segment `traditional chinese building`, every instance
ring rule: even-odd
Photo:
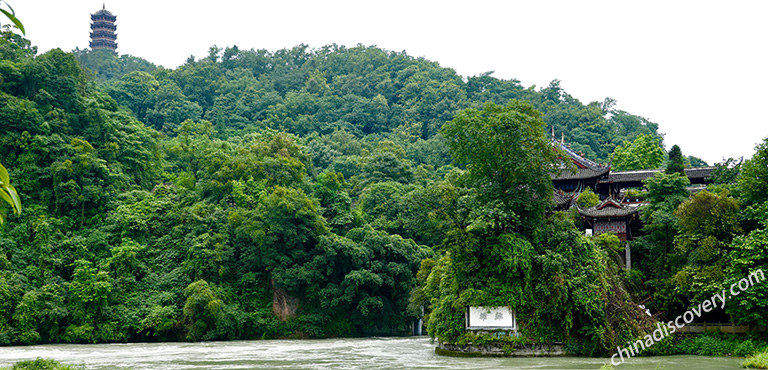
[[[608,197],[599,204],[595,206],[587,208],[582,208],[576,205],[578,211],[585,223],[587,230],[592,230],[593,235],[597,236],[601,234],[611,232],[616,234],[621,241],[625,243],[625,250],[623,262],[625,268],[631,269],[631,249],[630,245],[627,241],[633,237],[633,234],[639,231],[640,225],[638,209],[636,206],[627,205],[612,197]]]
[[[556,192],[555,201],[559,206],[573,195],[577,197],[580,192],[589,187],[603,199],[611,197],[619,199],[622,189],[644,186],[643,181],[664,170],[659,169],[634,171],[611,171],[611,164],[603,165],[589,160],[572,150],[562,142],[553,141],[553,145],[560,149],[568,155],[567,160],[571,161],[576,167],[576,173],[564,168],[558,173],[552,175],[553,186]],[[709,179],[715,167],[708,167],[686,168],[685,173],[692,185],[705,185],[711,183]]]
[[[91,36],[90,47],[92,50],[103,49],[107,49],[115,52],[117,48],[116,37],[116,27],[115,23],[116,19],[115,15],[105,9],[105,5],[104,4],[102,9],[91,15],[92,20],[90,38]]]
[[[622,241],[626,241],[632,237],[632,227],[637,219],[638,210],[637,207],[623,204],[618,200],[610,197],[595,206],[587,208],[582,208],[576,205],[578,211],[595,236],[608,232],[614,232]]]
[[[568,155],[569,159],[576,167],[576,172],[572,172],[570,169],[564,168],[560,173],[552,175],[553,184],[556,189],[562,192],[579,192],[590,186],[595,191],[598,183],[603,180],[607,180],[610,172],[610,163],[607,165],[602,165],[587,159],[572,150],[562,142],[553,142],[554,145],[563,151]]]
[[[597,186],[597,192],[604,195],[608,195],[617,196],[622,189],[634,187],[643,187],[643,181],[655,175],[656,173],[663,172],[660,168],[653,170],[625,171],[617,171],[611,172],[607,178],[600,179]],[[712,166],[702,167],[688,168],[684,169],[686,175],[692,185],[705,185],[711,183],[709,178],[716,167]]]
[[[564,168],[558,173],[551,175],[555,192],[553,198],[556,210],[566,211],[572,207],[576,207],[584,222],[586,232],[595,235],[611,232],[615,233],[626,244],[624,261],[627,268],[631,268],[631,250],[628,241],[638,234],[642,225],[639,219],[639,209],[646,202],[642,199],[624,199],[624,189],[644,187],[643,181],[663,171],[659,169],[634,171],[611,171],[611,164],[601,165],[589,160],[572,150],[561,141],[552,140],[552,144],[567,154],[568,158],[577,168],[576,172]],[[714,167],[700,167],[698,168],[686,168],[685,173],[692,184],[701,186],[709,183]],[[594,207],[580,208],[576,202],[581,192],[589,187],[600,197],[601,202]],[[688,189],[694,192],[702,187]]]

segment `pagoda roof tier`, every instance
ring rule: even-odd
[[[637,213],[638,211],[637,207],[628,206],[611,197],[608,197],[598,205],[587,208],[582,208],[577,205],[578,212],[583,216],[597,218],[614,218],[631,216]]]
[[[96,40],[97,39],[108,39],[115,40],[118,36],[114,33],[100,32],[92,32],[90,35],[92,39]]]
[[[116,20],[116,16],[112,13],[107,10],[106,11],[105,4],[103,4],[103,8],[92,14],[92,18],[95,16],[105,16],[111,18],[112,21]]]
[[[116,26],[113,22],[101,21],[96,21],[91,24],[91,29],[98,28],[105,28],[113,30],[116,30]]]

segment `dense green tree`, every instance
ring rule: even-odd
[[[733,194],[741,201],[745,208],[745,215],[748,219],[765,224],[768,219],[768,184],[768,137],[763,142],[757,145],[754,156],[750,159],[743,162],[736,180],[737,184]],[[753,225],[749,225],[750,229],[756,227]]]
[[[729,163],[736,162],[729,160],[722,165],[724,175],[720,178],[733,179],[735,174],[735,186],[733,186],[735,196],[741,203],[741,217],[745,219],[744,227],[749,233],[745,235],[735,237],[730,245],[730,252],[727,258],[727,271],[728,279],[722,284],[723,288],[727,288],[745,278],[750,279],[754,285],[737,297],[738,304],[730,306],[726,309],[729,314],[733,315],[734,321],[744,324],[761,325],[768,323],[768,318],[765,314],[767,308],[765,284],[756,283],[755,279],[762,279],[764,274],[768,269],[768,260],[766,260],[766,250],[768,233],[766,228],[768,224],[766,216],[768,209],[768,198],[765,193],[768,189],[766,180],[768,161],[768,138],[756,146],[756,151],[753,157],[729,169]]]
[[[675,240],[675,248],[672,253],[678,256],[679,265],[673,268],[677,271],[670,279],[669,285],[674,286],[674,293],[679,299],[679,310],[704,299],[719,288],[725,279],[726,259],[732,239],[741,233],[738,217],[738,202],[725,190],[718,194],[704,190],[695,194],[688,200],[680,204],[675,212],[680,231]]]
[[[658,173],[653,177],[649,178],[643,182],[648,190],[646,197],[650,203],[642,208],[641,215],[644,235],[636,239],[635,245],[639,248],[634,249],[643,257],[637,263],[643,271],[647,272],[650,283],[657,292],[657,303],[663,305],[661,309],[672,309],[678,301],[674,297],[674,291],[672,286],[667,286],[663,284],[670,284],[669,278],[675,274],[676,270],[682,263],[683,256],[673,253],[675,239],[680,229],[675,211],[680,204],[687,200],[690,194],[686,188],[690,183],[688,178],[677,173],[670,174]]]
[[[733,316],[734,321],[741,324],[764,325],[768,322],[768,303],[766,299],[767,287],[763,276],[768,269],[768,249],[768,229],[763,228],[752,231],[748,235],[736,237],[731,245],[731,250],[727,257],[728,261],[727,268],[728,279],[722,283],[722,289],[728,289],[734,284],[738,284],[739,280],[747,278],[754,285],[734,298],[738,302],[727,307],[726,312]],[[762,276],[756,271],[762,270]]]
[[[172,135],[180,124],[187,119],[198,120],[202,117],[202,108],[196,103],[189,101],[184,95],[181,90],[173,81],[167,80],[159,81],[159,86],[152,99],[154,105],[147,109],[144,122],[167,135]]]
[[[137,71],[126,74],[118,80],[107,86],[106,88],[111,97],[121,105],[126,107],[140,120],[145,121],[148,109],[153,106],[159,83],[153,76],[145,72]]]
[[[590,187],[579,193],[577,201],[578,205],[583,208],[588,208],[596,205],[600,203],[599,196],[592,191]]]
[[[682,154],[680,147],[674,144],[668,153],[668,161],[667,165],[665,169],[665,173],[669,174],[674,173],[679,173],[684,176],[686,175],[684,170],[686,167],[685,158]]]
[[[469,109],[461,112],[450,122],[443,126],[442,133],[446,137],[452,156],[468,169],[468,175],[474,186],[482,187],[482,196],[489,202],[501,202],[501,212],[490,217],[495,217],[499,228],[508,228],[530,233],[541,223],[544,211],[548,206],[552,191],[550,173],[554,173],[559,167],[558,154],[549,144],[544,133],[544,123],[541,118],[541,114],[529,104],[521,101],[512,101],[504,107],[489,102],[483,111]]]
[[[659,141],[650,135],[641,134],[632,142],[626,141],[619,145],[615,148],[612,157],[612,167],[616,170],[632,170],[655,169],[659,167],[662,163],[664,158],[664,152],[660,145]]]
[[[550,173],[562,166],[557,153],[546,139],[540,114],[527,103],[512,101],[506,108],[489,103],[484,111],[466,110],[441,128],[452,154],[468,170],[464,174],[454,172],[440,188],[434,189],[436,206],[456,227],[447,231],[441,247],[447,252],[438,262],[423,263],[419,274],[424,286],[413,292],[413,304],[428,304],[428,326],[430,334],[443,341],[460,344],[482,340],[494,340],[464,331],[463,309],[467,306],[510,306],[526,319],[521,328],[524,336],[540,342],[556,341],[581,343],[583,352],[594,354],[609,350],[606,344],[619,342],[623,336],[639,331],[639,325],[616,332],[619,323],[606,320],[613,307],[630,307],[626,293],[620,290],[609,294],[609,279],[620,285],[616,276],[617,267],[606,252],[581,236],[566,214],[557,213],[545,219],[543,215],[552,195]],[[453,184],[458,173],[462,179],[473,191],[461,191]],[[599,299],[587,292],[604,292],[606,299]],[[563,97],[558,92],[551,99],[559,100]],[[607,301],[615,302],[617,306],[608,306]],[[630,315],[631,308],[620,315]]]
[[[76,48],[73,52],[78,61],[82,67],[92,72],[98,81],[105,82],[114,79],[118,79],[129,73],[138,71],[150,73],[154,72],[158,67],[144,59],[129,55],[117,55],[112,51],[108,49],[99,49],[93,50]]]
[[[185,290],[187,297],[183,310],[185,319],[189,326],[189,331],[188,338],[191,340],[197,340],[202,339],[206,331],[215,325],[216,316],[219,314],[223,303],[216,295],[212,286],[204,280],[197,280],[189,285]]]
[[[690,164],[691,167],[706,167],[710,165],[707,162],[700,158],[693,156],[686,156],[686,160],[685,161]]]

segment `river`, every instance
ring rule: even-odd
[[[434,355],[434,345],[426,337],[406,338],[376,338],[309,340],[272,340],[192,343],[151,343],[72,345],[44,345],[17,347],[0,347],[0,368],[8,366],[17,361],[38,358],[52,358],[66,364],[80,365],[87,369],[146,369],[161,370],[184,369],[412,369],[532,369],[540,370],[571,369],[599,369],[601,365],[608,362],[608,358],[585,358],[563,357],[537,358],[457,358]],[[625,370],[695,370],[740,369],[740,359],[696,356],[670,356],[666,357],[632,358],[616,369]]]

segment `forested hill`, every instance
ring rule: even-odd
[[[486,75],[463,79],[453,71],[426,60],[370,47],[309,49],[301,47],[273,52],[212,49],[211,55],[169,71],[138,59],[78,50],[76,54],[53,50],[38,56],[29,41],[7,31],[0,40],[0,158],[22,198],[23,213],[8,215],[0,230],[0,344],[66,342],[233,339],[294,336],[303,337],[399,334],[410,332],[411,322],[421,314],[417,287],[430,273],[421,263],[465,242],[483,253],[506,252],[510,244],[527,253],[526,277],[556,271],[546,263],[564,264],[572,274],[593,275],[591,254],[571,251],[578,233],[564,221],[550,226],[549,241],[534,244],[543,257],[532,260],[531,244],[517,236],[497,238],[523,221],[533,231],[549,199],[551,182],[534,155],[527,164],[537,175],[536,208],[515,198],[535,218],[516,218],[496,201],[485,200],[452,162],[446,142],[437,130],[463,108],[472,107],[530,115],[533,129],[523,133],[547,143],[538,114],[527,103],[516,102],[503,109],[485,103],[507,104],[513,97],[530,101],[566,140],[588,157],[604,161],[617,143],[643,133],[658,136],[655,124],[597,102],[585,106],[553,84],[539,91]],[[553,340],[565,340],[570,328],[607,325],[598,315],[575,319],[560,329],[559,306],[528,304],[556,327],[541,325]],[[567,289],[546,285],[557,279],[528,280],[531,288],[560,294],[607,289],[592,276]],[[449,271],[445,256],[433,271]],[[543,302],[565,302],[537,293]],[[79,60],[96,71],[82,69]],[[501,218],[513,221],[497,227]]]
[[[554,127],[558,139],[562,138],[590,159],[606,162],[615,147],[625,141],[632,141],[642,133],[661,139],[657,125],[639,116],[613,109],[614,102],[611,98],[585,105],[561,89],[557,79],[544,88],[524,87],[516,80],[504,80],[493,77],[491,72],[464,79],[452,69],[441,67],[438,63],[374,47],[357,46],[352,48],[330,45],[314,50],[304,45],[276,51],[211,48],[208,56],[201,59],[189,58],[185,64],[174,70],[156,68],[146,61],[130,56],[116,57],[108,51],[76,51],[76,56],[83,66],[95,72],[100,81],[105,81],[104,89],[121,106],[129,109],[140,121],[170,136],[184,119],[204,119],[213,123],[219,137],[226,138],[243,130],[250,132],[270,128],[303,136],[315,134],[326,135],[340,129],[359,138],[376,133],[376,140],[386,137],[409,149],[410,158],[423,157],[424,145],[434,151],[434,138],[439,127],[464,108],[481,108],[487,101],[505,105],[510,99],[527,100],[543,113],[545,122]],[[437,166],[448,163],[445,158],[425,158],[425,162]]]

